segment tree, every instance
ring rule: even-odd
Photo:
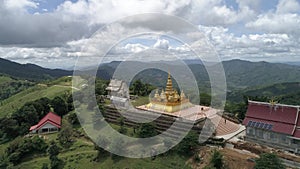
[[[50,163],[51,169],[57,169],[61,162],[58,158],[57,156],[59,153],[59,148],[53,140],[50,144],[49,149],[48,147],[49,158],[51,162]]]
[[[36,109],[39,116],[39,119],[43,118],[50,110],[50,106],[51,100],[48,98],[44,97],[42,98],[37,100],[33,102],[32,103],[32,104],[35,108]]]
[[[192,155],[193,153],[194,148],[198,145],[198,136],[196,132],[192,131],[188,133],[185,137],[176,147],[177,152],[182,155]]]
[[[68,108],[66,103],[61,97],[57,96],[51,101],[51,104],[53,108],[55,113],[56,113],[60,116],[62,116],[68,113]]]
[[[209,106],[211,105],[211,95],[210,95],[206,93],[200,93],[200,105]]]
[[[77,113],[73,113],[69,114],[68,118],[68,122],[73,125],[78,124],[79,124],[79,120],[76,114]]]
[[[53,156],[57,156],[59,153],[59,148],[53,140],[52,142],[51,140],[50,145],[47,151],[49,154],[50,158]]]
[[[67,99],[66,102],[67,100],[67,107],[69,112],[74,110],[73,98],[72,94],[70,94]]]
[[[155,125],[152,123],[144,123],[140,125],[138,133],[139,137],[144,138],[152,137],[156,135],[157,135],[156,128],[155,130]]]
[[[19,129],[17,120],[11,118],[5,117],[4,118],[0,118],[0,132],[1,130],[0,135],[0,142],[3,141],[7,141],[7,139],[9,140],[18,136],[19,132]],[[4,140],[1,140],[2,139]]]
[[[96,79],[95,84],[95,91],[96,95],[107,95],[107,91],[106,88],[108,84],[108,81],[104,81],[102,80]]]
[[[21,125],[23,123],[29,123],[27,124],[32,125],[38,122],[39,118],[38,120],[37,112],[34,106],[32,105],[24,105],[22,108],[12,114],[12,118],[18,121],[19,125]]]
[[[43,169],[48,169],[48,164],[47,163],[43,163],[42,168]]]
[[[73,130],[70,124],[69,123],[65,123],[62,127],[62,129],[59,133],[58,135],[58,139],[61,145],[66,146],[64,147],[69,147],[71,144],[73,133]]]
[[[281,161],[276,154],[272,153],[264,153],[266,154],[261,154],[259,159],[255,160],[255,164],[256,163],[254,168],[257,169],[281,169],[286,167],[283,165]]]
[[[25,157],[33,152],[40,152],[42,153],[46,152],[47,146],[47,145],[43,139],[38,137],[39,136],[36,136],[32,138],[27,138],[19,137],[12,141],[6,151],[9,161],[15,164],[19,163],[22,159],[23,158]]]
[[[140,81],[142,80],[137,80],[133,83],[132,87],[133,89],[133,93],[136,95],[141,95],[142,91],[143,89],[144,91],[144,87],[142,82]]]
[[[219,169],[223,168],[224,165],[223,160],[223,156],[219,151],[215,150],[214,151],[211,158],[210,163],[210,165],[217,169]]]
[[[125,125],[125,121],[124,117],[120,117],[118,120],[118,122],[120,126],[120,127],[118,131],[122,134],[128,133],[127,132],[127,128],[123,125]]]

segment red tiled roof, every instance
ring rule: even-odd
[[[49,123],[59,128],[61,127],[61,117],[51,112],[50,112],[40,120],[38,124],[35,125],[30,127],[30,131],[34,130],[35,129],[37,130],[43,126],[47,123]]]
[[[243,125],[247,125],[249,121],[259,122],[261,123],[270,124],[274,126],[272,127],[271,131],[281,133],[292,135],[293,135],[294,127],[294,125],[290,124],[277,122],[266,120],[259,119],[248,117],[246,117],[243,122]]]
[[[242,124],[247,125],[249,121],[251,121],[270,124],[274,126],[270,129],[275,132],[287,134],[300,138],[300,132],[299,130],[295,130],[296,127],[300,125],[300,115],[298,111],[299,107],[300,106],[294,106],[284,105],[278,104],[272,105],[268,103],[249,101],[248,108],[245,119],[244,120]]]
[[[297,108],[295,107],[282,106],[278,105],[271,106],[270,104],[266,103],[260,103],[262,104],[250,102],[249,101],[248,108],[246,116],[249,117],[251,117],[259,119],[264,119],[272,121],[280,122],[284,123],[295,124],[297,116]]]
[[[296,130],[293,136],[299,138],[300,138],[300,129],[296,129]]]

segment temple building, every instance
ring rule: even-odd
[[[113,104],[118,107],[121,108],[128,108],[129,106],[129,99],[130,95],[129,94],[129,90],[127,85],[124,81],[115,79],[112,79],[109,84],[107,88],[106,89],[108,92],[108,96]]]
[[[170,73],[168,75],[168,78],[165,90],[164,92],[163,88],[159,94],[159,90],[157,89],[155,94],[153,98],[152,98],[150,102],[146,107],[149,109],[157,110],[170,113],[179,111],[183,109],[186,109],[193,106],[190,102],[188,98],[187,99],[182,89],[180,94],[181,95],[179,95],[177,90],[173,89],[172,81]]]
[[[128,87],[123,81],[114,79],[112,80],[107,88],[110,94],[111,104],[105,106],[105,112],[103,115],[105,119],[110,122],[119,124],[117,119],[124,117],[127,125],[134,126],[139,126],[139,120],[144,121],[150,121],[154,123],[158,132],[162,133],[167,130],[171,131],[169,134],[170,137],[177,138],[180,134],[182,130],[179,128],[170,128],[175,121],[182,123],[182,127],[188,122],[192,122],[193,124],[192,130],[198,133],[202,131],[204,124],[208,124],[211,129],[215,131],[212,136],[228,139],[245,130],[244,126],[225,119],[220,115],[223,111],[211,107],[194,104],[192,104],[182,89],[180,92],[173,88],[172,79],[169,72],[166,82],[166,87],[163,89],[157,89],[150,97],[149,104],[140,105],[135,107],[127,105],[129,97]],[[136,121],[131,119],[139,119]]]
[[[300,106],[286,105],[273,102],[267,103],[266,102],[248,101],[248,109],[243,123],[246,127],[246,134],[245,139],[246,141],[255,142],[260,144],[283,149],[291,152],[300,153]]]

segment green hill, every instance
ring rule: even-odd
[[[233,102],[238,102],[242,100],[243,96],[260,97],[264,97],[268,99],[274,98],[274,99],[280,103],[286,104],[299,105],[300,105],[300,83],[298,82],[291,82],[289,83],[280,83],[272,85],[259,87],[253,88],[249,88],[242,90],[237,90],[232,92],[228,94],[228,100],[232,101]]]
[[[33,81],[41,81],[49,79],[53,79],[58,78],[64,76],[72,75],[71,71],[62,70],[58,69],[49,69],[45,68],[32,64],[21,64],[4,59],[0,58],[0,73],[2,74],[9,75],[9,76],[21,79]]]
[[[0,101],[1,101],[8,98],[13,95],[26,89],[34,85],[34,83],[26,80],[22,80],[13,78],[8,76],[2,75],[0,75]]]
[[[64,77],[51,82],[48,82],[48,84],[38,84],[25,90],[14,95],[0,102],[0,117],[2,117],[8,115],[22,107],[26,102],[28,102],[36,100],[43,97],[47,97],[51,99],[52,99],[56,96],[64,94],[64,92],[70,92],[71,90],[71,77]]]
[[[227,85],[229,90],[244,89],[248,87],[272,85],[278,83],[296,82],[300,82],[300,66],[291,65],[278,63],[260,62],[254,62],[239,60],[232,60],[228,61],[224,61],[223,65],[226,77]],[[157,69],[147,69],[136,75],[135,79],[140,79],[144,82],[149,83],[156,86],[164,86],[167,73]],[[204,65],[199,63],[188,62],[187,66],[188,66],[193,73],[198,84],[200,89],[203,91],[208,91],[210,86],[208,74]],[[109,80],[114,71],[118,66],[122,62],[113,62],[101,65],[100,65],[97,76],[103,79]],[[171,75],[172,73],[172,69],[177,69],[178,71],[181,67],[177,65],[172,65],[172,62],[164,61],[159,63],[127,61],[127,62],[121,64],[128,65],[131,67],[150,67],[154,65],[160,64],[164,67],[171,68]],[[214,71],[214,64],[210,62],[209,67],[210,65]]]
[[[227,84],[230,88],[243,87],[263,86],[277,84],[277,83],[296,82],[300,82],[300,67],[291,65],[277,63],[259,62],[253,62],[238,60],[227,61],[223,62],[223,64],[226,75]]]

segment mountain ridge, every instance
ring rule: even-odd
[[[20,64],[6,59],[0,58],[0,73],[3,74],[8,75],[15,78],[24,79],[34,81],[41,81],[49,79],[52,79],[64,76],[72,75],[72,73],[73,72],[60,69],[52,69],[44,68],[35,64],[30,64],[32,63],[26,64]]]

